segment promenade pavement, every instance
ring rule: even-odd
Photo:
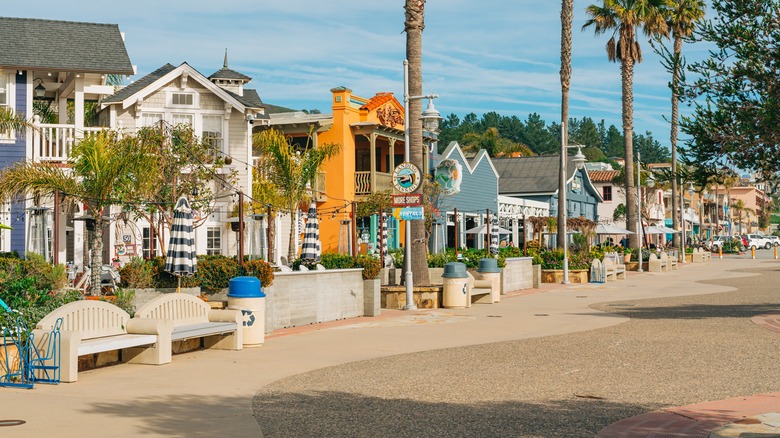
[[[338,374],[351,385],[408,389],[409,384],[429,393],[439,390],[441,374],[427,378],[439,363],[427,361],[425,354],[467,353],[474,361],[511,341],[558,339],[567,334],[597,331],[629,321],[625,314],[597,312],[590,305],[620,301],[683,297],[736,290],[735,286],[716,285],[712,282],[733,280],[735,284],[758,274],[738,271],[744,269],[779,266],[776,261],[729,257],[706,264],[685,264],[677,271],[662,273],[628,273],[628,280],[598,285],[545,285],[544,289],[503,297],[501,303],[457,310],[385,311],[380,318],[365,318],[280,331],[267,338],[265,346],[236,352],[211,350],[175,355],[172,364],[163,366],[119,365],[80,373],[80,382],[53,386],[38,385],[32,390],[0,388],[0,423],[4,420],[24,420],[24,425],[0,428],[2,437],[56,436],[63,437],[106,436],[161,436],[174,437],[253,436],[347,436],[357,434],[365,436],[446,436],[450,431],[426,428],[425,420],[394,432],[364,425],[357,429],[313,421],[312,435],[288,425],[305,422],[292,411],[283,419],[285,403],[268,404],[269,395],[290,394],[284,390],[316,381],[323,375]],[[493,392],[497,374],[478,364],[462,386],[446,384],[448,388],[459,391],[455,398],[447,398],[446,414],[467,405],[475,392]],[[591,436],[595,435],[563,435],[550,428],[538,435],[501,433],[513,429],[494,429],[494,436]],[[641,413],[668,407],[660,403],[646,403],[633,407]],[[378,414],[403,424],[406,412],[379,412]],[[366,374],[364,368],[381,369],[382,361],[391,368],[381,376]],[[340,409],[341,420],[360,423],[363,419]],[[585,392],[572,395],[578,399],[597,400],[602,396]],[[508,368],[516,368],[525,358],[516,356],[505,361]],[[326,395],[321,402],[339,411],[339,404]],[[545,415],[538,417],[539,430],[545,430]],[[380,410],[398,407],[392,404],[373,406]],[[349,403],[375,402],[357,397]],[[396,400],[406,397],[402,392],[393,394]],[[284,402],[312,401],[293,398]],[[561,426],[557,419],[550,427]]]

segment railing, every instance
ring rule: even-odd
[[[72,148],[75,143],[86,135],[100,131],[105,128],[95,127],[84,128],[83,131],[77,131],[75,125],[51,124],[38,124],[33,132],[33,160],[40,161],[67,161],[70,156]]]
[[[376,187],[372,187],[371,182],[371,176],[372,172],[368,171],[360,171],[355,173],[355,195],[366,195],[389,189],[391,187],[392,177],[390,174],[375,172],[376,183]]]

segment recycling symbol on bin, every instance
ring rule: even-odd
[[[244,317],[243,326],[249,327],[253,326],[253,325],[255,321],[255,316],[254,316],[252,311],[250,310],[242,310],[242,314]],[[249,315],[249,318],[246,318],[247,315]]]

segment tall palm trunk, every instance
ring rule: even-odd
[[[296,229],[297,215],[297,207],[291,205],[290,212],[290,231],[289,235],[288,256],[288,262],[291,263],[297,259],[297,245],[295,245],[295,237],[298,233]]]
[[[563,127],[568,123],[569,101],[568,103],[571,76],[572,36],[573,6],[573,0],[562,0],[561,5],[561,63],[560,76],[562,96],[561,113],[561,120],[562,124],[561,135],[561,164],[558,171],[562,173],[567,155],[566,145],[568,144],[568,130]],[[563,248],[567,241],[567,237],[563,226],[565,219],[566,207],[562,194],[566,189],[565,182],[568,175],[559,175],[559,181],[563,181],[559,188],[557,222],[559,225],[557,228],[557,244],[558,248]]]
[[[671,108],[671,135],[670,139],[671,145],[672,175],[672,217],[674,229],[679,229],[681,218],[680,219],[681,211],[678,206],[677,166],[677,146],[678,130],[679,108],[679,98],[677,92],[680,76],[680,59],[682,47],[682,39],[679,35],[675,35],[673,46],[673,60]],[[673,246],[679,247],[681,237],[676,232],[673,236]]]
[[[627,224],[626,228],[635,234],[630,234],[629,243],[630,247],[637,247],[639,243],[637,233],[637,217],[638,211],[633,162],[633,92],[632,88],[633,78],[634,61],[632,57],[621,58],[622,96],[622,116],[624,140],[625,174],[626,206],[626,216]],[[633,38],[622,38],[623,41],[633,41]]]
[[[422,34],[424,27],[424,12],[425,0],[406,0],[405,9],[406,55],[409,65],[409,72],[408,76],[410,96],[422,96]],[[411,241],[411,271],[416,285],[429,285],[430,281],[427,264],[427,250],[425,236],[424,221],[411,221],[411,235],[407,242]],[[409,102],[409,119],[410,156],[411,162],[419,167],[423,173],[427,172],[423,165],[422,121],[420,117],[422,112],[422,100],[414,100]],[[421,187],[414,193],[422,193]]]
[[[95,228],[92,234],[92,239],[90,243],[91,256],[90,267],[91,272],[90,277],[90,285],[89,294],[95,296],[101,296],[101,275],[103,260],[103,214],[100,208],[96,206],[89,206],[88,213],[95,219]]]

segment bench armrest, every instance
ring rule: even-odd
[[[154,334],[159,335],[166,333],[170,336],[173,330],[173,325],[172,321],[158,319],[144,318],[132,318],[127,323],[126,328],[127,334]]]
[[[239,324],[240,327],[243,323],[243,318],[241,310],[219,309],[211,309],[208,314],[208,318],[209,322],[235,322]]]

